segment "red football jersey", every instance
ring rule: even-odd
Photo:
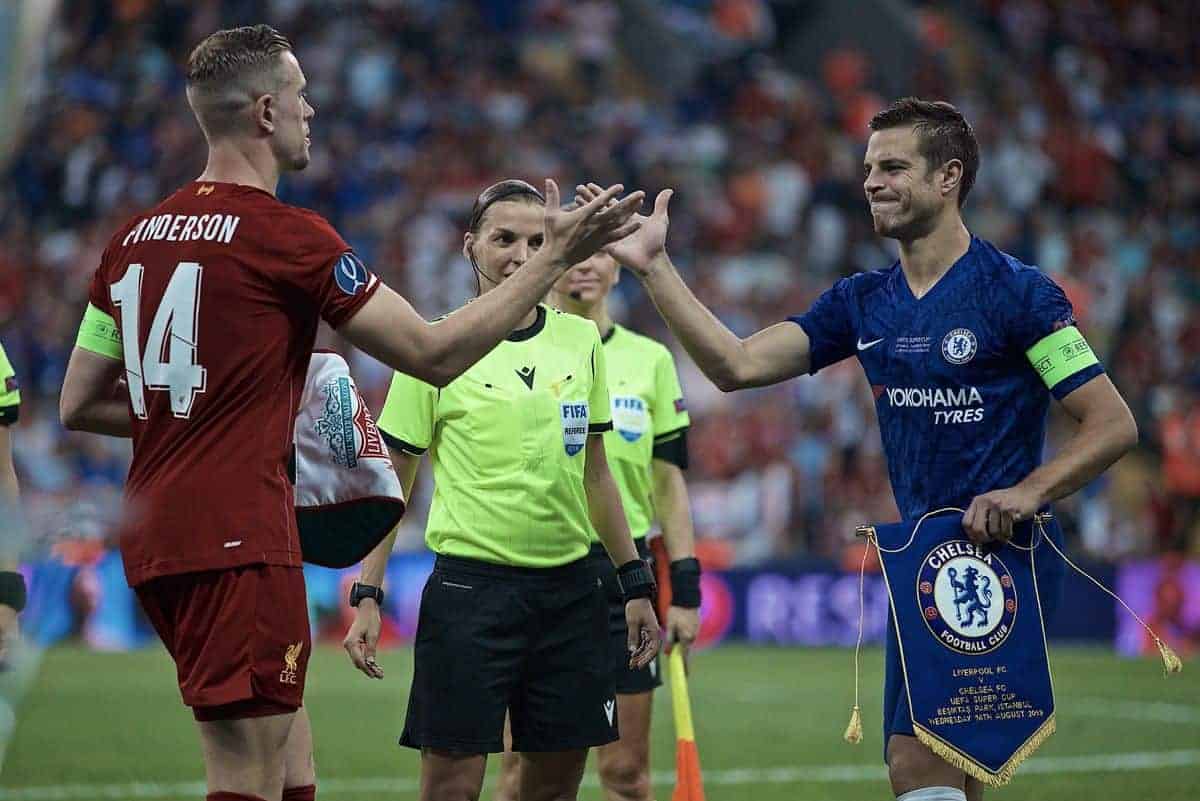
[[[317,213],[284,204],[265,191],[235,184],[193,182],[120,229],[107,247],[91,285],[90,302],[113,317],[121,333],[133,426],[133,457],[125,493],[127,508],[120,539],[128,582],[134,586],[157,576],[259,563],[298,566],[301,562],[288,470],[294,423],[320,318],[335,327],[352,317],[379,285],[332,227]]]

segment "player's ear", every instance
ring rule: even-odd
[[[468,259],[473,261],[473,247],[475,240],[474,235],[471,231],[467,231],[464,235],[462,254]]]
[[[269,94],[265,94],[258,97],[254,106],[254,120],[257,127],[267,133],[273,133],[275,126],[274,122],[275,108],[274,97]]]
[[[956,187],[960,186],[962,180],[964,169],[962,162],[957,159],[952,159],[943,166],[940,187],[943,195],[949,195]]]

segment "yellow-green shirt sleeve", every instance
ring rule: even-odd
[[[608,388],[607,369],[603,345],[600,340],[598,332],[593,327],[592,348],[592,385],[588,396],[589,410],[589,433],[602,433],[612,429],[612,412]]]
[[[671,438],[690,426],[690,419],[685,403],[673,356],[669,350],[663,348],[660,356],[655,362],[654,393],[652,411],[653,431],[656,442]]]
[[[430,384],[400,372],[394,372],[387,397],[377,423],[383,437],[390,447],[415,455],[423,454],[432,444],[437,412],[438,390]]]
[[[8,426],[16,422],[19,413],[20,399],[19,384],[12,366],[2,345],[0,345],[0,425]]]
[[[123,343],[119,328],[112,317],[89,302],[80,326],[76,342],[78,347],[118,361],[123,360]]]

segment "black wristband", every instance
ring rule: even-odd
[[[21,573],[13,571],[0,571],[0,605],[7,605],[19,613],[25,608],[27,597],[25,579]]]
[[[683,608],[694,609],[701,607],[701,590],[700,586],[701,566],[699,560],[693,557],[671,561],[669,568],[671,591],[671,605]]]
[[[645,561],[639,558],[621,565],[617,570],[618,579],[625,601],[641,598],[654,599],[657,592],[657,588],[653,572]]]

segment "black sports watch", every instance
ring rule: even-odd
[[[618,579],[625,602],[640,598],[646,598],[653,601],[657,593],[657,589],[653,571],[643,559],[638,558],[621,565],[617,570]]]
[[[371,585],[364,584],[356,581],[352,585],[349,595],[349,605],[352,607],[358,607],[362,599],[371,598],[375,600],[378,607],[383,608],[385,594],[382,588]]]

